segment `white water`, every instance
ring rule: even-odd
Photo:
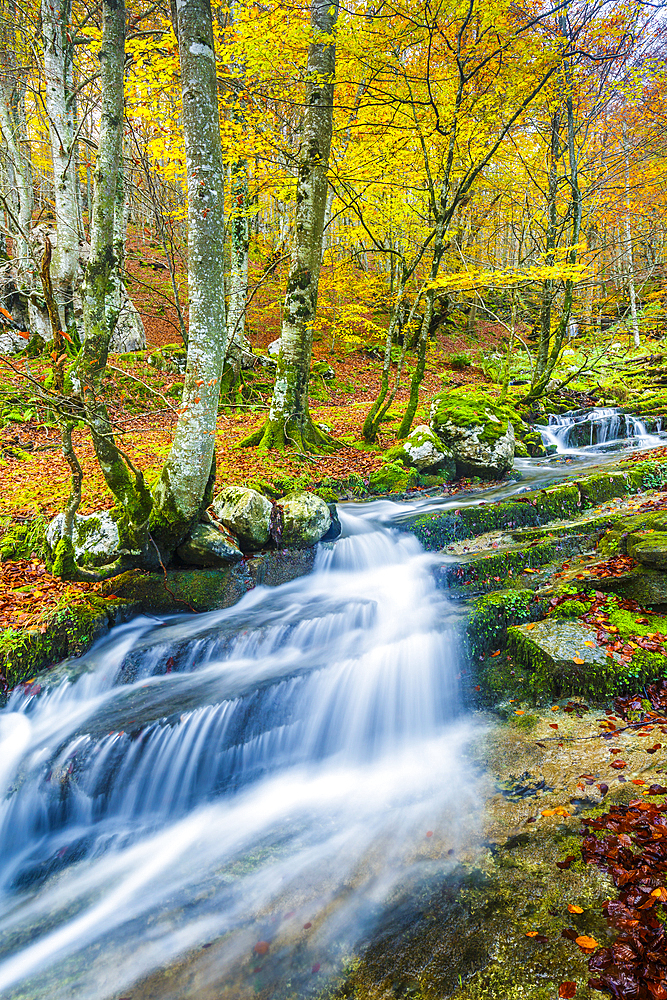
[[[662,431],[662,418],[658,418],[657,434],[647,431],[645,422],[638,417],[620,412],[617,408],[605,408],[599,407],[588,410],[578,410],[556,415],[550,415],[548,425],[539,427],[545,446],[555,446],[557,454],[580,454],[590,450],[600,451],[621,444],[626,447],[630,441],[635,447],[646,448],[665,445],[666,435],[659,436]]]
[[[314,574],[278,588],[257,588],[232,609],[159,623],[145,618],[119,628],[62,682],[37,696],[16,692],[0,718],[0,996],[38,1000],[104,1000],[118,995],[203,998],[232,981],[234,997],[250,996],[268,978],[288,975],[271,969],[280,953],[296,995],[309,995],[377,918],[397,883],[447,853],[476,804],[462,750],[472,731],[460,714],[457,644],[446,597],[435,589],[429,562],[415,539],[380,527],[371,520],[343,514],[345,538],[319,552]],[[180,958],[195,970],[187,988],[166,977],[144,995],[136,981]],[[252,953],[259,940],[270,943],[269,955]]]

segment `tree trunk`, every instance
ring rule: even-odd
[[[48,116],[53,169],[57,242],[54,252],[52,269],[55,273],[55,294],[63,330],[73,325],[72,289],[76,276],[79,257],[74,137],[74,98],[72,57],[73,47],[66,36],[71,22],[71,0],[42,0],[42,27],[44,47],[45,107]]]
[[[188,228],[189,338],[187,364],[181,410],[170,454],[154,493],[155,505],[151,519],[151,531],[164,558],[172,553],[198,517],[206,497],[214,465],[215,434],[222,368],[227,344],[224,289],[224,180],[217,95],[215,55],[210,0],[180,0],[177,13],[188,189]]]
[[[627,271],[627,283],[630,301],[633,342],[635,348],[640,347],[640,337],[638,324],[634,270],[633,252],[630,219],[630,149],[627,134],[627,126],[623,121],[622,131],[625,167],[625,220],[624,224],[625,234],[625,259]]]
[[[558,108],[551,117],[547,199],[548,222],[547,226],[545,263],[548,267],[553,265],[557,238],[558,219],[557,206],[558,180],[558,163],[560,156],[560,138],[561,112]],[[541,380],[547,366],[552,333],[551,328],[553,298],[556,290],[556,282],[552,279],[547,279],[543,282],[540,312],[540,327],[535,368],[533,372],[532,385],[537,385]]]
[[[120,308],[120,273],[116,256],[116,211],[123,208],[118,203],[119,174],[122,168],[125,13],[124,0],[103,0],[103,34],[100,54],[102,93],[99,146],[95,170],[95,185],[91,232],[91,246],[82,292],[84,323],[84,340],[78,365],[78,372],[85,415],[90,427],[97,458],[109,488],[124,509],[124,522],[121,526],[131,558],[139,558],[148,541],[147,529],[151,500],[141,473],[132,466],[116,445],[110,420],[102,396],[102,380],[106,366],[109,347]]]
[[[313,423],[309,411],[308,395],[314,318],[316,314],[318,285],[322,253],[323,231],[327,194],[327,175],[332,135],[335,61],[335,34],[338,15],[338,0],[312,0],[311,11],[312,38],[309,48],[306,72],[306,104],[298,169],[296,197],[296,223],[292,264],[288,280],[282,323],[277,373],[268,421],[265,426],[245,440],[244,444],[259,444],[263,449],[292,447],[301,452],[326,449],[332,445],[331,439]]]

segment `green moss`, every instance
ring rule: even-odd
[[[576,618],[586,613],[591,605],[575,600],[568,600],[560,604],[550,612],[549,618],[563,619]]]
[[[379,494],[402,493],[418,485],[419,481],[418,473],[413,469],[406,470],[399,462],[385,464],[371,474],[369,478],[369,487],[372,492]]]
[[[434,424],[439,426],[448,422],[460,427],[481,426],[479,438],[490,446],[507,433],[509,422],[521,422],[521,418],[512,407],[498,403],[497,399],[493,399],[484,392],[466,386],[446,391],[437,397],[433,402]]]
[[[487,654],[492,650],[503,649],[506,643],[508,627],[537,619],[543,606],[530,589],[497,591],[478,598],[471,602],[467,627],[467,640],[471,656],[478,658]]]
[[[67,657],[79,656],[97,639],[106,633],[111,625],[132,613],[132,606],[122,600],[89,595],[85,599],[53,612],[43,626],[43,631],[29,631],[21,629],[0,629],[0,671],[4,674],[10,688],[32,677],[49,666]]]
[[[0,537],[0,561],[9,560],[28,559],[33,556],[42,557],[46,552],[45,539],[45,533],[48,521],[41,515],[23,524],[11,524],[8,518],[3,526],[7,529]]]

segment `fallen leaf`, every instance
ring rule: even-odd
[[[600,946],[594,938],[586,935],[583,935],[576,938],[576,943],[585,954],[591,953]]]
[[[581,665],[585,662],[582,658],[578,656],[574,656],[572,659],[575,664]]]
[[[560,984],[558,994],[560,1000],[571,1000],[575,997],[577,990],[577,985],[575,982],[567,981]]]
[[[254,947],[253,951],[258,955],[264,955],[268,953],[270,946],[268,942],[264,941],[259,941]]]
[[[568,904],[568,911],[573,914],[582,914],[584,909],[575,904]]]

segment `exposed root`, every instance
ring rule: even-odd
[[[298,419],[294,418],[268,420],[259,428],[240,442],[241,447],[257,447],[261,451],[293,451],[305,457],[310,453],[330,453],[338,447],[338,442],[308,417]]]

